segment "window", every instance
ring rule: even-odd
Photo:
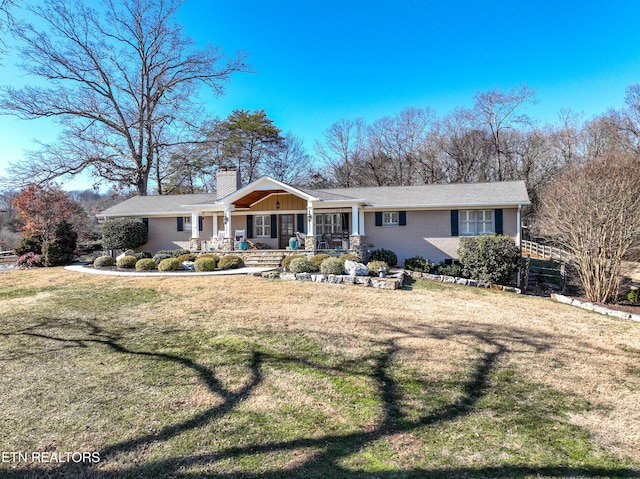
[[[383,212],[383,226],[395,226],[399,225],[399,212],[395,211],[393,212]]]
[[[327,214],[315,214],[315,234],[318,235],[336,233],[340,233],[342,230],[342,224],[341,217],[340,213],[331,213]]]
[[[474,236],[486,234],[491,234],[495,231],[494,224],[493,210],[460,210],[459,215],[460,235],[467,236]]]
[[[254,222],[255,230],[254,228],[255,237],[271,237],[271,215],[256,215],[254,218]]]

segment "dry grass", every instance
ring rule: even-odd
[[[1,464],[8,472],[96,477],[179,477],[202,474],[218,477],[322,477],[322,471],[332,471],[333,477],[400,477],[404,474],[483,477],[503,475],[534,477],[573,475],[635,475],[640,468],[640,324],[608,318],[547,300],[461,287],[416,283],[411,290],[387,291],[333,285],[275,281],[249,277],[167,278],[118,278],[81,275],[54,269],[0,274],[0,298],[4,318],[0,326],[0,398],[6,407],[0,412],[0,451],[97,450],[105,459],[93,469]]]

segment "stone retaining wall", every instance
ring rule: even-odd
[[[631,320],[638,322],[640,322],[640,315],[628,313],[623,311],[613,310],[596,304],[557,294],[552,294],[553,299],[564,304],[567,304],[598,313],[622,319]]]
[[[459,284],[472,287],[485,288],[520,294],[521,290],[515,287],[501,285],[490,283],[479,282],[475,280],[444,275],[440,275],[410,271],[405,271],[407,275],[413,278],[420,278],[439,282]]]
[[[393,290],[402,288],[403,284],[404,272],[398,273],[390,277],[382,278],[377,277],[361,276],[339,275],[316,273],[302,273],[280,272],[279,279],[287,281],[308,281],[320,283],[339,284],[359,285],[381,289]],[[269,277],[269,272],[264,274]]]

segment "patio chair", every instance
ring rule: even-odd
[[[342,234],[340,233],[334,233],[332,234],[331,235],[330,246],[332,249],[335,248],[341,248],[342,246]]]
[[[246,241],[245,236],[245,230],[243,229],[241,230],[235,230],[235,235],[234,235],[236,243],[237,242],[242,242]]]

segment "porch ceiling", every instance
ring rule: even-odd
[[[255,190],[251,192],[239,199],[233,202],[233,205],[237,208],[250,208],[250,206],[272,194],[281,193],[286,193],[286,191],[281,189],[274,189],[270,190]]]

